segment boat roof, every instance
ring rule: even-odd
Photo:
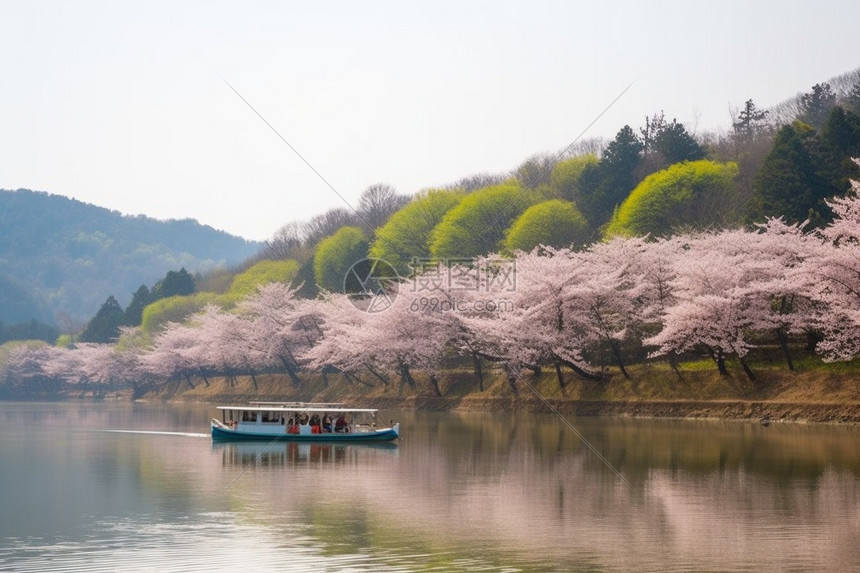
[[[294,412],[298,411],[305,412],[336,413],[375,413],[379,409],[371,408],[364,408],[346,407],[341,403],[316,403],[294,402],[259,402],[253,401],[248,404],[240,405],[218,406],[217,410],[233,410],[256,411],[281,412]]]

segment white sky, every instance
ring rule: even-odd
[[[0,189],[28,188],[63,195],[126,213],[165,218],[190,218],[247,238],[264,240],[289,221],[302,220],[344,203],[224,84],[228,82],[353,205],[366,186],[382,181],[407,194],[477,173],[509,171],[533,153],[563,150],[630,82],[637,82],[585,135],[611,138],[626,123],[638,129],[646,116],[660,110],[698,131],[730,127],[730,111],[752,97],[761,108],[771,106],[823,80],[860,67],[860,1],[697,1],[505,2],[237,1],[57,2],[0,0]]]

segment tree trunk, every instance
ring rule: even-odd
[[[347,380],[352,382],[356,382],[369,387],[372,387],[372,384],[366,382],[356,375],[347,371],[341,370],[341,373],[345,376]]]
[[[806,344],[808,352],[814,352],[818,343],[822,341],[823,337],[821,333],[811,330],[807,330],[806,335],[807,344]]]
[[[253,369],[250,369],[250,375],[253,385],[255,391],[258,391],[258,386],[256,378]]]
[[[601,373],[596,373],[585,370],[574,363],[554,354],[554,358],[566,366],[567,366],[578,375],[587,380],[606,382],[609,378]]]
[[[389,386],[389,381],[383,376],[375,370],[369,365],[368,364],[364,364],[367,369],[377,378],[382,381],[382,382],[385,386]]]
[[[481,359],[478,354],[473,353],[472,358],[473,356],[474,367],[475,373],[478,379],[479,385],[479,391],[482,392],[484,391],[484,379],[483,375]]]
[[[554,362],[554,366],[557,376],[558,384],[559,382],[559,386],[563,391],[565,388],[565,383],[563,374],[560,362],[556,360]]]
[[[620,347],[617,341],[613,339],[609,339],[609,343],[613,354],[620,369],[625,379],[630,379],[629,374],[626,369],[624,363],[622,359]]]
[[[674,373],[678,376],[679,380],[684,381],[684,379],[678,367],[677,361],[675,355],[670,353],[668,359],[671,368]]]
[[[406,383],[413,388],[415,387],[415,381],[410,372],[407,364],[401,363],[399,366],[399,371],[402,381]]]
[[[435,374],[431,373],[429,377],[430,382],[436,396],[441,398],[442,394],[439,387],[438,380]]]
[[[195,389],[195,387],[188,372],[184,372],[183,374],[188,385],[191,389]]]
[[[782,328],[776,329],[776,334],[778,339],[786,361],[789,370],[794,371],[793,361],[788,347],[788,343],[787,336]]]
[[[504,368],[507,374],[509,385],[512,391],[515,395],[519,395],[519,391],[516,385],[516,377],[515,373],[509,364],[505,363]]]
[[[758,380],[746,362],[742,357],[738,356],[739,360],[745,373],[750,381],[755,382]]]
[[[283,356],[279,356],[279,357],[286,372],[290,378],[291,382],[294,387],[299,387],[300,381],[295,371],[287,359]]]
[[[725,362],[725,358],[722,349],[719,349],[715,352],[712,348],[711,353],[711,357],[715,362],[719,371],[720,375],[725,376],[729,376],[729,373],[726,367]]]

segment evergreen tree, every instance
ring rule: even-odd
[[[78,339],[82,342],[108,343],[117,339],[119,335],[119,328],[123,325],[125,318],[125,313],[120,305],[112,294],[101,307],[97,313],[90,321]]]
[[[319,288],[316,282],[314,273],[315,259],[313,253],[310,258],[300,267],[291,285],[292,288],[296,289],[296,296],[300,298],[309,299],[316,298],[319,293]]]
[[[595,166],[587,165],[580,177],[580,194],[574,198],[576,203],[593,228],[599,227],[609,220],[615,208],[623,202],[638,182],[636,170],[640,162],[643,145],[629,125],[625,125],[616,135],[615,139],[608,144],[602,155],[600,162]]]
[[[744,103],[744,109],[739,112],[737,121],[732,124],[735,137],[745,142],[749,142],[755,137],[769,128],[767,121],[768,110],[758,110],[751,98]]]
[[[853,85],[846,96],[845,103],[845,108],[855,114],[860,115],[860,76],[858,79]]]
[[[796,223],[809,219],[814,225],[820,225],[828,219],[829,210],[823,200],[834,196],[839,192],[822,173],[823,160],[821,146],[814,130],[808,125],[797,121],[792,124],[784,126],[777,132],[773,145],[756,178],[753,204],[750,214],[752,220],[760,220],[765,217],[783,216],[789,223]]]
[[[810,92],[801,95],[799,103],[800,109],[799,119],[816,129],[820,129],[824,123],[831,109],[836,103],[836,96],[829,83],[815,84]]]
[[[851,158],[860,157],[860,116],[844,109],[837,105],[830,112],[827,119],[820,132],[821,148],[822,153],[820,170],[823,177],[829,181],[839,194],[843,194],[850,189],[850,180],[860,178],[860,169]]]
[[[153,300],[175,296],[180,296],[193,294],[196,289],[195,283],[193,278],[184,267],[177,271],[169,271],[163,279],[154,286],[152,290]]]
[[[658,137],[666,129],[667,125],[664,112],[662,110],[658,113],[656,113],[650,118],[646,116],[645,121],[645,125],[639,129],[641,137],[640,140],[642,144],[642,152],[646,157],[656,152]]]
[[[149,303],[153,301],[151,292],[145,285],[141,285],[133,295],[132,300],[124,312],[125,316],[124,324],[128,326],[140,326],[143,310]]]
[[[655,143],[655,149],[661,155],[666,167],[684,161],[693,161],[704,159],[705,155],[704,150],[682,124],[673,119],[671,123],[667,124],[657,135]]]
[[[637,183],[647,176],[676,163],[699,160],[705,158],[705,152],[693,136],[689,134],[683,124],[673,118],[671,122],[667,122],[662,110],[659,114],[655,113],[652,117],[646,117],[644,127],[640,128],[642,149],[641,153],[643,158],[639,165]]]

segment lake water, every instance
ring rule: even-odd
[[[402,423],[402,438],[393,445],[213,444],[208,436],[208,421],[217,411],[206,406],[103,403],[0,403],[0,570],[7,571],[344,571],[841,571],[860,570],[860,427],[806,425],[584,418],[561,419],[548,415],[382,412],[382,419],[394,418]],[[587,439],[595,451],[586,447],[574,429]]]

